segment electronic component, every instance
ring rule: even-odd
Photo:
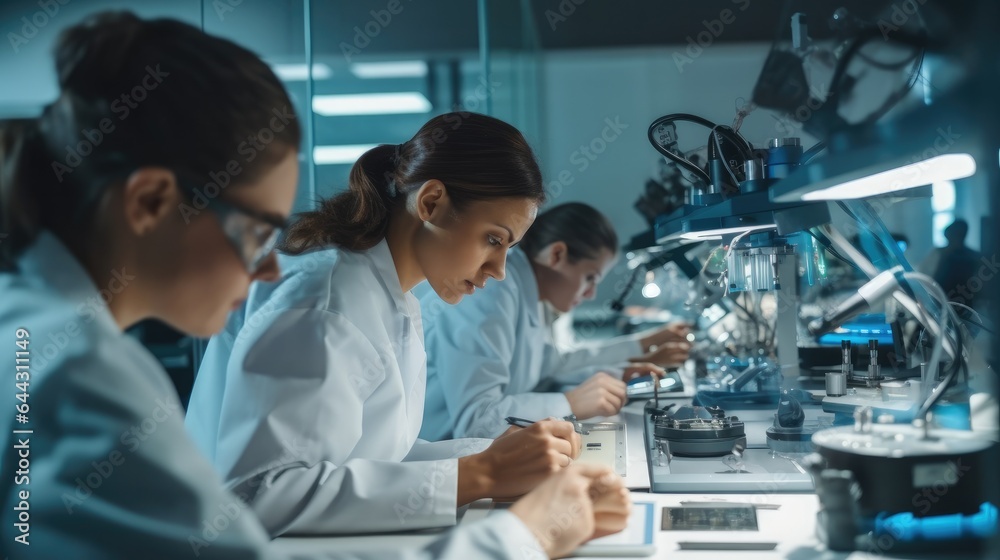
[[[847,340],[843,340],[841,345],[842,353],[842,362],[840,372],[834,371],[826,373],[826,396],[836,397],[845,395],[847,391],[847,382],[853,378],[853,363],[851,342]]]
[[[670,507],[664,507],[662,512],[661,529],[665,531],[758,531],[758,526],[756,510],[751,504],[721,504],[717,506],[705,507],[700,506]]]
[[[736,416],[728,417],[720,407],[707,407],[683,406],[673,414],[657,419],[654,428],[654,437],[668,441],[671,452],[676,455],[697,457],[722,456],[733,452],[735,448],[746,449],[746,435],[744,425]]]

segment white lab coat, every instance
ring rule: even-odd
[[[87,273],[54,235],[45,231],[19,258],[16,272],[0,273],[0,329],[6,372],[0,428],[3,440],[0,483],[3,550],[11,558],[227,558],[238,559],[266,557],[267,536],[256,519],[235,496],[223,490],[220,480],[184,432],[182,407],[169,378],[157,361],[135,340],[121,332]],[[28,423],[15,423],[15,370],[15,332],[22,327],[29,332]],[[27,492],[28,546],[14,541],[21,532],[13,525],[22,490]],[[133,271],[121,269],[118,278],[102,288],[110,298],[143,278],[129,278]],[[17,474],[21,452],[27,453],[24,479]],[[32,430],[31,434],[13,434],[18,429]]]
[[[229,486],[247,499],[271,535],[353,533],[407,530],[452,525],[457,521],[457,457],[479,452],[491,442],[482,439],[434,443],[418,442],[425,395],[426,365],[419,305],[412,294],[403,293],[386,241],[363,253],[330,248],[279,259],[284,274],[278,283],[253,285],[245,306],[231,316],[225,331],[211,340],[194,385],[186,423],[190,433]]]
[[[11,406],[0,418],[4,450],[0,458],[0,505],[4,512],[0,533],[5,557],[13,559],[70,558],[77,560],[119,558],[167,558],[232,559],[277,558],[259,521],[238,497],[224,490],[220,480],[186,435],[182,421],[183,410],[171,382],[159,363],[135,340],[121,332],[87,273],[54,235],[45,231],[19,258],[15,272],[0,273],[0,333],[13,363],[17,329],[28,330],[28,379],[17,379],[11,370],[9,390],[20,393],[13,383],[27,381],[27,424],[16,423],[14,404],[24,404],[11,393],[5,399]],[[534,538],[514,515],[505,512],[452,531],[420,550],[388,550],[359,554],[330,551],[307,555],[293,554],[294,558],[409,560],[486,558],[543,557]],[[104,289],[110,298],[140,279],[124,268]],[[23,511],[26,516],[27,537],[14,524]],[[17,434],[13,430],[31,430],[31,434]],[[18,465],[24,453],[29,464]],[[19,536],[29,544],[14,541]]]
[[[451,306],[440,300],[426,284],[419,288],[428,358],[428,386],[421,437],[428,440],[439,440],[454,437],[495,437],[506,429],[504,417],[515,416],[534,420],[550,416],[563,417],[572,413],[565,394],[532,392],[544,379],[554,379],[564,383],[579,382],[606,366],[618,365],[641,353],[640,335],[620,337],[563,352],[552,344],[548,327],[542,318],[537,281],[527,255],[517,247],[508,253],[505,281],[488,283],[485,289],[463,299],[459,304]]]

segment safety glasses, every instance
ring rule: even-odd
[[[206,208],[215,213],[225,235],[250,274],[256,273],[271,254],[282,232],[287,226],[287,221],[220,198],[201,195],[202,200],[207,200]],[[190,182],[183,180],[178,176],[180,185],[190,199],[196,193],[194,185]]]

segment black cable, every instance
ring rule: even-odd
[[[661,117],[653,121],[648,129],[647,136],[652,146],[660,153],[700,178],[707,186],[711,185],[711,179],[708,173],[684,157],[672,152],[661,145],[655,135],[656,131],[660,126],[677,121],[689,122],[703,126],[725,138],[735,145],[741,152],[746,160],[753,157],[752,146],[740,135],[730,127],[723,125],[718,125],[704,118],[685,113],[676,113]]]
[[[917,60],[910,78],[904,86],[889,96],[883,104],[859,122],[862,125],[873,123],[877,121],[887,113],[909,93],[915,85],[920,74],[925,55],[925,51],[922,48],[917,56]]]
[[[827,103],[833,98],[835,110],[839,106],[842,83],[849,64],[862,46],[877,38],[886,38],[877,27],[869,27],[862,30],[850,44],[845,52],[838,61],[833,73],[827,95]],[[895,31],[892,39],[900,43],[914,46],[922,49],[928,44],[925,36]]]
[[[717,125],[710,131],[710,139],[719,152],[718,156],[722,161],[724,167],[729,174],[734,183],[734,187],[738,188],[739,182],[732,167],[722,151],[720,138],[728,140],[740,150],[744,158],[744,161],[748,161],[753,158],[753,151],[752,147],[736,130],[729,126],[725,125]]]
[[[915,418],[925,418],[928,412],[942,397],[955,380],[960,369],[962,369],[963,360],[961,358],[962,338],[959,332],[956,337],[956,356],[953,362],[953,367],[950,368],[944,379],[935,389],[927,400],[916,413]],[[944,336],[943,328],[940,336]],[[965,369],[967,373],[967,365]]]
[[[684,157],[676,154],[661,145],[655,136],[655,132],[657,128],[668,121],[657,119],[650,125],[647,135],[649,141],[656,151],[683,168],[687,170],[701,180],[704,184],[704,188],[708,188],[711,184],[711,180],[708,174],[702,169]]]
[[[618,295],[609,305],[612,310],[619,313],[624,310],[624,301],[626,300],[633,290],[640,272],[645,270],[647,265],[644,263],[636,266],[632,271],[628,279],[626,284]]]

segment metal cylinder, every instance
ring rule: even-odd
[[[866,381],[866,386],[870,387],[874,387],[878,386],[879,382],[882,378],[879,364],[878,363],[878,341],[875,339],[869,339],[869,346],[870,362],[868,368],[868,377]]]
[[[852,346],[850,340],[842,340],[842,359],[841,372],[847,381],[853,380],[853,374],[854,372],[853,365]]]
[[[769,144],[767,163],[766,177],[771,178],[778,179],[786,177],[797,167],[803,153],[803,149],[798,137],[789,137],[787,138],[773,138],[769,140]]]
[[[846,395],[847,387],[847,377],[843,372],[828,372],[826,375],[826,395],[832,397],[838,397]]]

